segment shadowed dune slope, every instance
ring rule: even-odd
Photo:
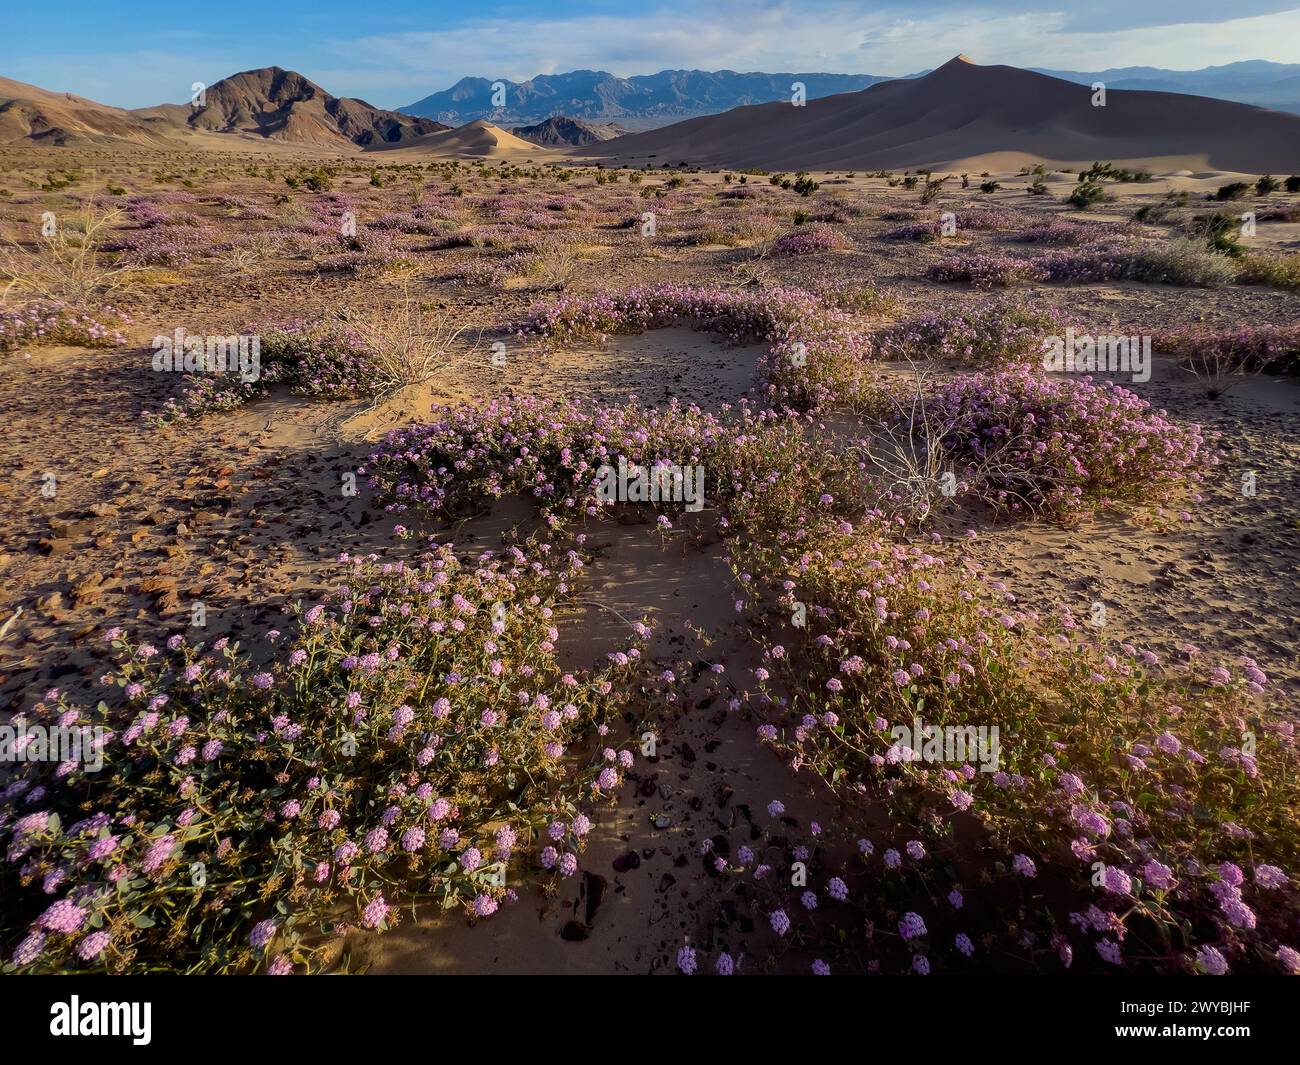
[[[1160,92],[1108,91],[1105,106],[1092,106],[1092,88],[1008,66],[981,66],[960,55],[923,78],[882,83],[861,91],[812,100],[799,108],[783,102],[742,108],[583,148],[583,155],[630,162],[654,154],[659,162],[683,161],[714,167],[785,169],[891,169],[922,166],[980,168],[995,156],[1002,170],[1016,163],[1041,161],[1064,165],[1106,161],[1191,169],[1289,172],[1300,167],[1300,117],[1215,99]]]

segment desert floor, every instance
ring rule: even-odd
[[[0,624],[0,709],[15,713],[51,685],[88,699],[104,662],[98,634],[116,624],[162,639],[187,627],[193,602],[205,604],[208,635],[231,634],[256,650],[267,630],[288,625],[288,607],[323,593],[325,559],[390,546],[394,521],[366,493],[342,498],[337,487],[387,429],[422,419],[430,405],[506,395],[692,405],[717,412],[751,394],[764,344],[726,344],[684,326],[556,349],[517,336],[515,324],[562,285],[565,295],[664,281],[739,289],[867,283],[890,298],[862,321],[870,329],[930,308],[984,298],[977,290],[925,280],[924,268],[953,250],[1007,251],[1005,232],[973,231],[943,245],[881,239],[902,220],[965,207],[1005,209],[1027,224],[1048,215],[1117,222],[1172,190],[1203,196],[1232,175],[1178,175],[1108,188],[1114,197],[1080,216],[1058,200],[1074,177],[1053,174],[1050,199],[1028,194],[1029,177],[1005,174],[992,194],[950,182],[937,203],[919,209],[916,192],[875,177],[816,174],[820,191],[808,199],[750,177],[756,198],[725,204],[722,174],[685,172],[659,199],[639,195],[673,175],[655,171],[639,186],[594,184],[594,170],[507,181],[490,168],[394,172],[377,188],[362,168],[336,177],[331,195],[290,188],[254,173],[259,160],[17,152],[0,174],[0,236],[22,240],[43,211],[70,212],[96,187],[103,202],[178,192],[189,195],[165,205],[211,235],[186,263],[152,266],[130,278],[112,300],[132,317],[127,344],[104,350],[29,345],[0,358]],[[1169,654],[1189,642],[1211,655],[1250,656],[1294,699],[1300,695],[1300,381],[1250,374],[1214,400],[1176,360],[1159,355],[1150,382],[1124,384],[1171,415],[1221,434],[1223,460],[1185,520],[1122,508],[1065,528],[954,509],[935,518],[944,531],[978,527],[975,555],[1030,608],[1108,606],[1109,637]],[[397,930],[379,937],[353,929],[330,945],[334,964],[375,972],[648,972],[670,968],[682,939],[734,921],[752,930],[729,881],[716,875],[701,841],[737,829],[783,793],[792,825],[845,817],[836,800],[759,743],[745,711],[727,710],[728,689],[703,677],[665,715],[658,760],[628,777],[614,806],[601,811],[579,875],[544,891],[532,886],[489,923],[409,905]],[[461,358],[427,382],[379,400],[326,401],[279,392],[243,407],[158,429],[144,417],[178,392],[177,376],[152,370],[151,338],[176,330],[225,335],[261,323],[347,311],[381,314],[412,293],[467,329]],[[656,633],[646,655],[664,663],[704,656],[727,662],[728,685],[741,697],[758,652],[734,610],[735,583],[708,508],[665,539],[640,520],[590,522],[586,529],[598,555],[559,630],[562,661],[591,666],[617,645],[624,618],[651,617]],[[317,270],[319,252],[296,238],[346,200],[359,225],[415,206],[456,183],[465,195],[436,201],[456,227],[508,223],[494,196],[532,198],[540,223],[569,238],[569,258],[557,273],[517,266],[500,245],[432,247],[427,234],[399,234],[405,265],[355,272]],[[1300,308],[1295,292],[1240,284],[1214,290],[1128,282],[1020,285],[1019,296],[1063,307],[1099,332],[1151,334],[1193,325],[1291,324]],[[831,200],[850,207],[836,223],[843,249],[785,258],[763,253],[771,237]],[[469,553],[535,521],[527,500],[510,499],[458,526],[429,529]],[[1262,223],[1250,244],[1277,251],[1300,250],[1300,223]],[[829,411],[819,417],[849,440],[860,420]],[[809,955],[794,948],[771,966],[806,972]],[[62,191],[32,187],[67,169],[80,178]],[[643,236],[639,217],[655,210],[657,233]],[[48,472],[58,479],[55,499],[38,491]],[[1254,471],[1258,493],[1242,495],[1242,474]],[[757,930],[748,949],[763,957],[765,928]]]

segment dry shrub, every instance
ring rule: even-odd
[[[380,401],[407,386],[425,383],[469,361],[478,349],[481,335],[468,345],[463,341],[469,327],[453,322],[453,312],[421,301],[411,290],[409,277],[401,281],[401,296],[393,307],[377,307],[346,313],[345,320],[367,351],[372,367],[374,393]]]
[[[571,245],[555,242],[547,242],[541,246],[532,257],[530,274],[537,279],[539,288],[546,290],[562,290],[575,280],[581,268],[581,258]]]
[[[53,234],[39,236],[32,246],[7,239],[0,247],[0,279],[4,280],[3,297],[14,295],[22,299],[53,301],[83,310],[95,304],[106,294],[120,287],[131,266],[105,263],[100,248],[124,216],[118,208],[100,209],[92,199],[85,203],[78,214],[66,221],[56,216]]]

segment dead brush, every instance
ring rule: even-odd
[[[75,216],[66,220],[54,216],[50,233],[42,232],[31,245],[7,239],[0,246],[0,279],[5,283],[0,298],[16,297],[25,300],[50,300],[84,312],[123,284],[133,267],[107,262],[101,248],[111,232],[123,219],[123,212],[116,208],[102,209],[90,198]]]
[[[852,448],[872,472],[881,496],[878,505],[891,520],[901,518],[905,527],[922,529],[938,509],[951,504],[961,495],[1002,507],[1013,501],[1032,513],[1030,477],[1004,457],[1014,440],[986,453],[977,464],[968,463],[960,473],[953,469],[944,443],[954,434],[955,422],[936,418],[926,404],[926,383],[930,373],[912,365],[911,388],[891,390],[888,400],[894,411],[881,420],[872,438]],[[999,500],[987,488],[995,483],[1003,495]]]
[[[742,258],[729,264],[729,271],[734,279],[729,287],[736,288],[771,288],[774,282],[764,256],[756,256],[746,252]]]
[[[265,269],[277,253],[277,244],[269,235],[258,232],[249,235],[235,242],[221,255],[220,260],[230,273],[239,276],[255,275]]]
[[[424,384],[475,361],[482,339],[482,331],[468,344],[465,339],[470,327],[455,324],[452,311],[421,300],[411,289],[410,277],[401,279],[401,295],[391,307],[376,307],[360,311],[346,311],[339,316],[367,349],[376,405],[408,386]]]
[[[1212,400],[1219,399],[1249,374],[1259,373],[1251,352],[1207,346],[1184,356],[1181,366],[1195,377],[1207,397]]]
[[[582,267],[582,260],[572,245],[555,241],[547,241],[531,256],[530,275],[536,279],[538,289],[545,291],[559,291],[569,286],[578,276]]]

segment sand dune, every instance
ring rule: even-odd
[[[539,157],[554,151],[525,140],[484,120],[478,120],[461,126],[420,137],[393,150],[398,154],[419,154],[443,157],[512,158],[527,156]],[[375,144],[372,149],[387,148],[384,144]]]
[[[1097,160],[1165,169],[1291,172],[1300,168],[1300,117],[1231,102],[1180,94],[1119,90],[1108,92],[1105,106],[1093,106],[1090,87],[1007,66],[981,66],[960,55],[923,78],[882,83],[861,91],[812,100],[801,107],[782,102],[746,107],[578,149],[575,154],[621,162],[688,162],[713,167],[826,170],[920,167],[1004,171],[1035,162],[1083,166]]]

